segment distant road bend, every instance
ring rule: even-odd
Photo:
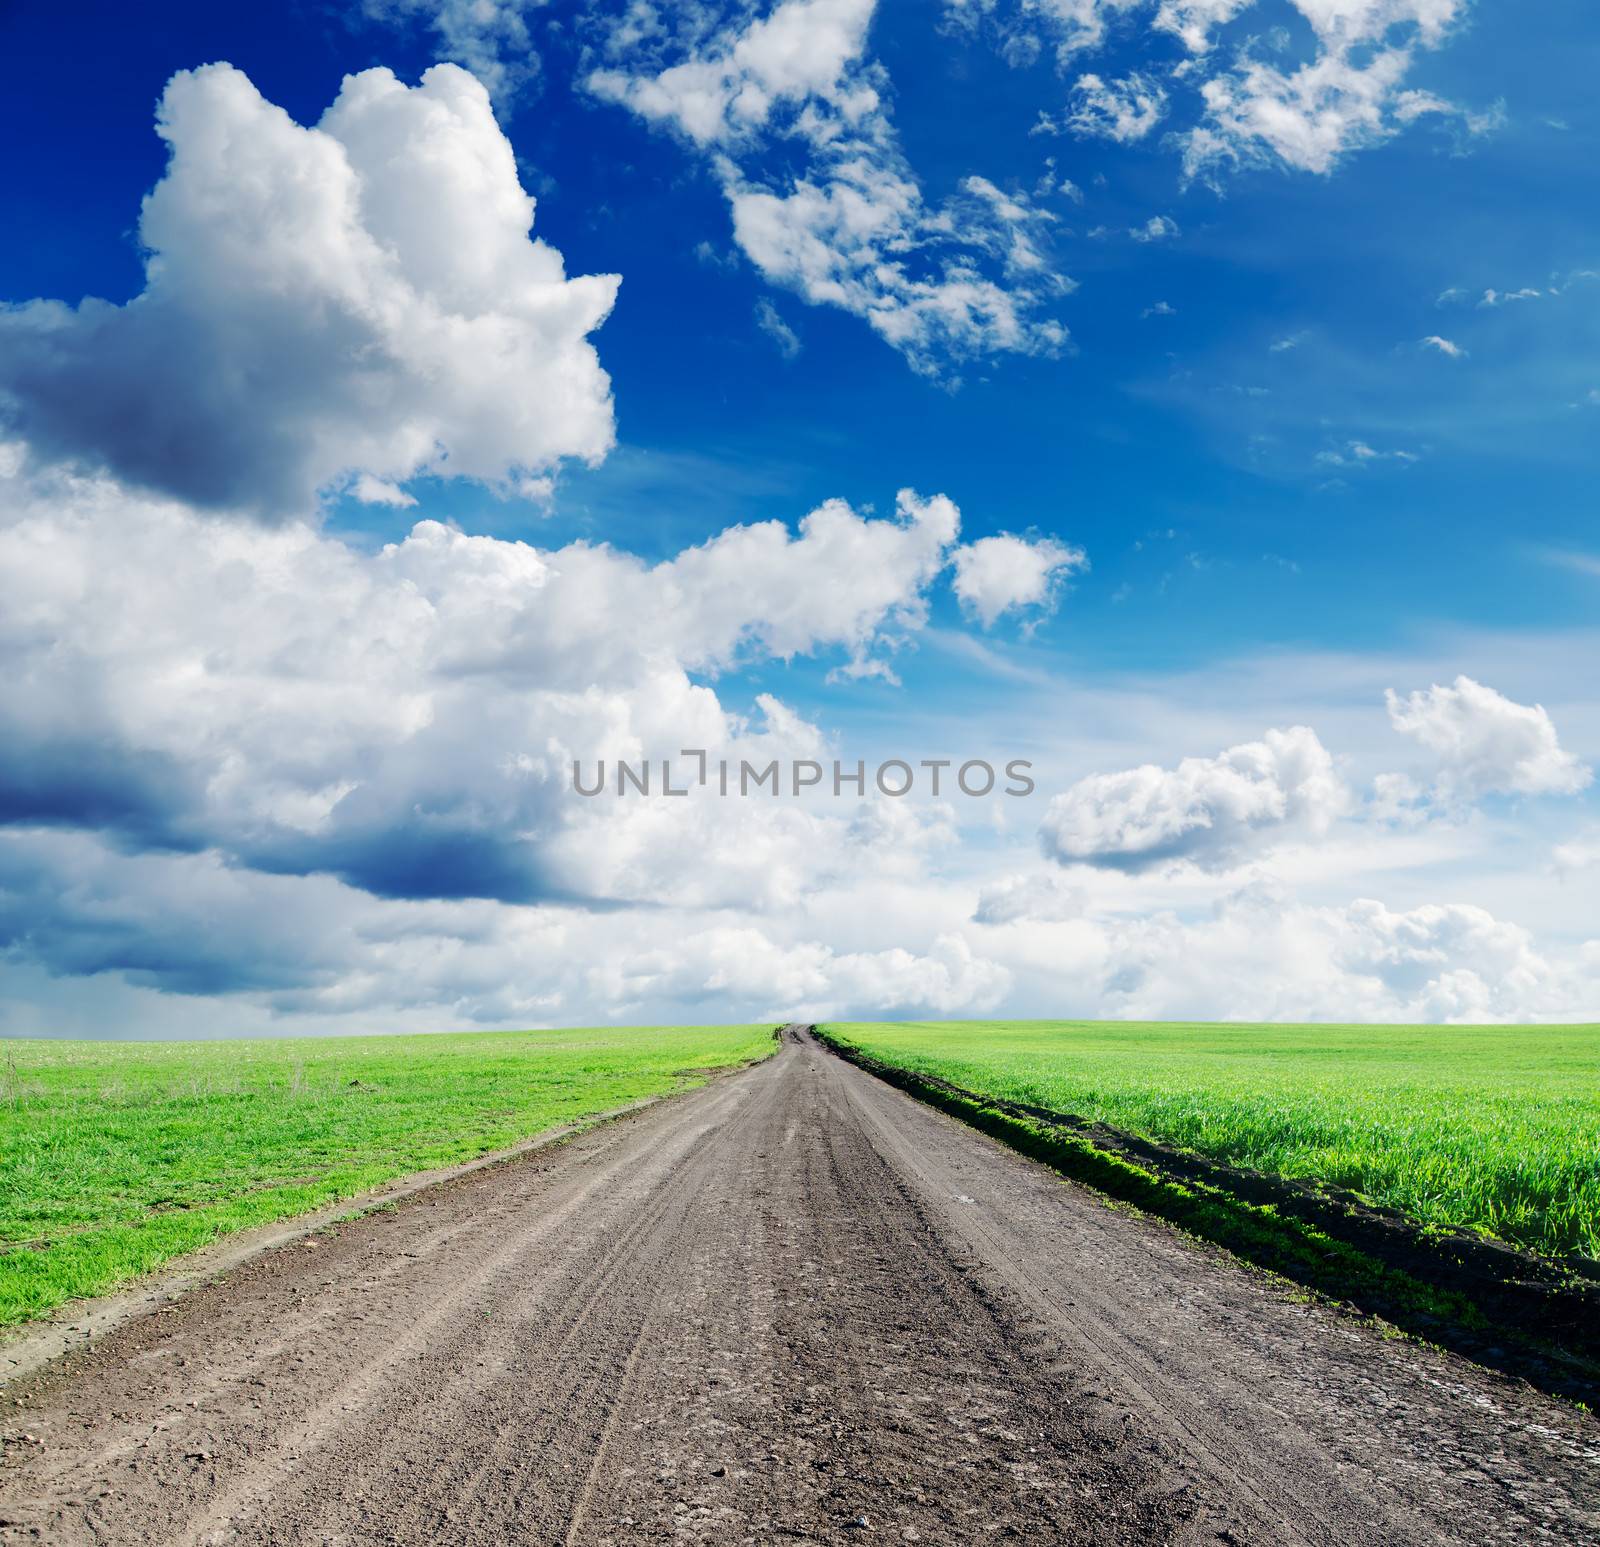
[[[785,1542],[1374,1544],[1600,1542],[1600,1424],[1509,1379],[1304,1303],[1220,1254],[1104,1202],[836,1059],[794,1026],[776,1058],[546,1150],[438,1187],[321,1237],[316,1248],[282,1247],[59,1363],[0,1411],[8,1446],[0,1484],[0,1542],[131,1547],[478,1547]]]

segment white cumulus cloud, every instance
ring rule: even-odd
[[[1436,684],[1403,697],[1390,689],[1385,696],[1393,728],[1416,741],[1436,758],[1438,792],[1445,799],[1471,799],[1488,794],[1560,795],[1577,793],[1592,783],[1593,770],[1560,746],[1556,728],[1542,705],[1522,705],[1463,674],[1447,686]]]
[[[1232,68],[1209,76],[1200,85],[1205,115],[1185,141],[1185,173],[1202,176],[1220,167],[1276,162],[1294,170],[1327,174],[1348,152],[1383,141],[1426,112],[1454,112],[1449,104],[1405,93],[1404,82],[1418,49],[1438,46],[1464,7],[1465,0],[1293,0],[1315,34],[1313,57],[1289,69],[1244,49]]]
[[[1186,757],[1174,768],[1145,765],[1119,772],[1086,777],[1052,799],[1039,830],[1045,854],[1061,863],[1138,871],[1183,861],[1203,869],[1222,870],[1279,841],[1322,835],[1349,806],[1351,796],[1330,755],[1312,730],[1304,726],[1268,731],[1260,741],[1235,746],[1214,757]]]
[[[55,472],[0,481],[0,591],[17,600],[0,617],[0,815],[12,822],[101,829],[131,848],[217,849],[242,864],[286,874],[326,873],[386,896],[597,899],[690,890],[755,903],[789,894],[846,830],[788,802],[769,821],[745,803],[732,815],[703,800],[642,802],[624,811],[571,795],[571,759],[668,757],[695,746],[715,755],[817,757],[821,733],[770,697],[744,717],[691,676],[810,654],[836,655],[864,675],[926,622],[929,590],[947,568],[961,519],[949,499],[901,492],[893,516],[872,519],[829,500],[792,528],[777,520],[733,527],[658,564],[586,542],[546,550],[419,520],[405,538],[369,554],[300,522],[273,526],[208,518],[174,502],[133,495],[111,480]]]
[[[1337,963],[1355,976],[1375,979],[1402,1003],[1416,1006],[1414,1013],[1427,1020],[1476,1021],[1528,1014],[1537,1004],[1536,994],[1551,974],[1526,929],[1497,919],[1484,908],[1468,905],[1426,905],[1401,913],[1376,901],[1363,899],[1324,917],[1337,928]]]
[[[1066,342],[1066,329],[1041,309],[1070,286],[1044,257],[1051,217],[1020,194],[1007,196],[984,178],[970,176],[943,202],[930,201],[904,155],[884,103],[885,73],[866,53],[876,0],[783,0],[762,16],[693,7],[657,17],[658,27],[641,33],[631,11],[612,27],[605,47],[610,61],[587,76],[588,90],[679,136],[702,155],[728,201],[736,244],[765,278],[814,304],[838,307],[861,318],[922,373],[953,380],[962,361],[994,353],[1051,354]],[[774,149],[784,152],[782,174],[770,167]]]
[[[960,531],[952,502],[902,493],[892,517],[870,518],[828,501],[793,529],[776,520],[731,528],[658,564],[588,542],[543,549],[419,520],[405,538],[370,553],[301,521],[270,525],[219,519],[95,476],[18,467],[0,482],[0,591],[17,601],[0,619],[0,961],[4,1028],[30,1026],[20,984],[43,972],[173,1027],[173,993],[325,1026],[401,1014],[405,1025],[684,1018],[685,1006],[751,1020],[792,1014],[977,1013],[1003,997],[1010,975],[958,937],[932,930],[873,947],[819,934],[804,909],[818,889],[911,873],[954,836],[946,810],[844,800],[728,800],[695,781],[686,746],[735,764],[836,756],[821,730],[767,693],[744,713],[692,676],[814,652],[868,664],[879,647],[917,631]],[[572,762],[601,759],[674,764],[684,799],[581,798],[570,786]]]
[[[281,1034],[285,1017],[300,1028],[435,1029],[442,1025],[512,1026],[613,1021],[672,1023],[712,1013],[738,1021],[978,1013],[994,1007],[1010,987],[1010,972],[952,932],[912,947],[852,948],[734,910],[637,910],[619,930],[617,916],[553,904],[532,908],[475,900],[430,902],[374,897],[326,876],[287,876],[240,868],[214,852],[126,854],[90,833],[0,830],[0,970],[9,992],[0,1002],[0,1034],[40,1027],[20,993],[25,970],[93,986],[90,998],[117,1005],[116,1028],[171,1035],[176,1026],[215,1030],[220,1011],[228,1025]],[[45,1029],[60,1035],[64,1018],[58,1001],[42,1014]],[[107,1022],[91,1013],[86,1024],[103,1031]]]
[[[417,503],[415,498],[395,484],[374,477],[369,473],[361,473],[351,487],[350,493],[359,503],[400,508],[412,507]]]
[[[948,10],[971,30],[988,30],[1005,58],[1017,65],[1029,64],[1051,42],[1061,63],[1077,63],[1116,42],[1122,60],[1130,46],[1144,45],[1150,57],[1121,81],[1107,83],[1098,73],[1082,76],[1073,123],[1078,130],[1125,141],[1142,139],[1176,102],[1176,115],[1187,120],[1171,136],[1182,149],[1186,176],[1214,179],[1226,170],[1263,164],[1326,174],[1352,151],[1379,143],[1428,116],[1467,136],[1491,132],[1505,121],[1499,105],[1477,113],[1405,84],[1419,52],[1441,46],[1465,8],[1467,0],[1293,0],[1306,42],[1271,22],[1254,0],[946,0]]]
[[[1061,585],[1070,575],[1087,567],[1088,561],[1084,550],[1050,539],[1032,541],[1009,534],[999,534],[956,548],[953,557],[955,569],[953,589],[961,604],[987,628],[1008,612],[1030,608],[1047,608],[1054,603]]]
[[[1399,907],[1368,897],[1337,904],[1309,903],[1272,881],[1258,880],[1217,897],[1200,913],[1100,911],[1060,886],[1017,877],[983,890],[974,931],[984,955],[1011,971],[1010,1013],[1061,1016],[1096,1015],[1142,1020],[1187,1019],[1364,1022],[1472,1022],[1586,1018],[1600,979],[1600,946],[1593,942],[1558,955],[1539,949],[1528,930],[1472,903],[1448,902]]]
[[[455,65],[434,66],[413,89],[382,68],[349,77],[317,127],[300,127],[229,65],[177,73],[163,95],[156,124],[171,153],[166,175],[144,202],[139,233],[148,251],[145,290],[126,305],[37,301],[0,312],[0,412],[39,454],[110,469],[120,477],[207,507],[239,507],[276,517],[308,510],[316,494],[363,472],[391,486],[424,472],[507,485],[569,457],[598,460],[614,440],[610,383],[587,336],[608,316],[618,289],[616,276],[566,277],[560,253],[529,236],[534,210],[480,83]]]
[[[1120,1014],[1154,1018],[1191,1014],[1181,1004],[1206,1003],[1213,1014],[1242,1019],[1479,1022],[1572,1012],[1574,985],[1536,950],[1527,931],[1468,904],[1428,904],[1400,911],[1368,898],[1340,906],[1309,906],[1266,890],[1251,889],[1224,900],[1209,920],[1185,924],[1162,916],[1114,931],[1107,985]]]

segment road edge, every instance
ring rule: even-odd
[[[1382,1263],[1359,1248],[1333,1239],[1313,1226],[1194,1178],[1179,1180],[1095,1144],[1086,1134],[1045,1125],[1016,1105],[884,1062],[830,1035],[824,1025],[806,1027],[821,1047],[863,1073],[985,1135],[1068,1182],[1086,1187],[1114,1208],[1129,1208],[1163,1221],[1193,1239],[1221,1249],[1247,1267],[1270,1274],[1342,1310],[1389,1325],[1395,1332],[1448,1350],[1481,1367],[1522,1380],[1553,1397],[1600,1409],[1600,1364],[1518,1326],[1486,1316],[1483,1309],[1459,1294]]]

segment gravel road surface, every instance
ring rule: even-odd
[[[778,1056],[762,1065],[265,1256],[61,1361],[1,1405],[0,1542],[167,1547],[265,1543],[299,1547],[596,1547],[606,1543],[967,1542],[1339,1544],[1600,1542],[1600,1423],[1529,1388],[1316,1304],[1161,1225],[1106,1203],[841,1062],[792,1027]]]

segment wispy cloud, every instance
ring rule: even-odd
[[[1579,550],[1545,549],[1540,551],[1539,556],[1545,563],[1584,575],[1600,578],[1600,554],[1594,554]]]
[[[1326,449],[1316,454],[1315,460],[1324,466],[1359,467],[1388,461],[1409,464],[1417,462],[1419,458],[1416,453],[1401,449],[1380,450],[1359,439],[1353,439],[1346,442],[1342,447]]]
[[[1055,686],[1058,680],[1050,671],[1015,659],[1009,651],[965,632],[939,627],[929,627],[924,630],[921,637],[927,646],[995,677],[1047,688]]]
[[[1181,234],[1179,227],[1171,217],[1164,215],[1157,215],[1151,217],[1144,225],[1130,229],[1128,234],[1134,241],[1148,243],[1173,239]]]
[[[756,303],[755,314],[757,325],[774,343],[783,357],[790,360],[798,356],[802,348],[801,341],[793,329],[786,323],[770,300],[762,296]]]
[[[1166,113],[1167,95],[1163,87],[1150,76],[1136,72],[1123,79],[1106,82],[1096,74],[1084,74],[1074,86],[1074,109],[1066,125],[1073,133],[1083,137],[1109,138],[1120,143],[1128,143],[1144,139]]]
[[[1481,300],[1477,304],[1480,309],[1491,309],[1517,302],[1541,298],[1545,292],[1531,287],[1525,287],[1515,291],[1502,292],[1492,288],[1486,289]]]

